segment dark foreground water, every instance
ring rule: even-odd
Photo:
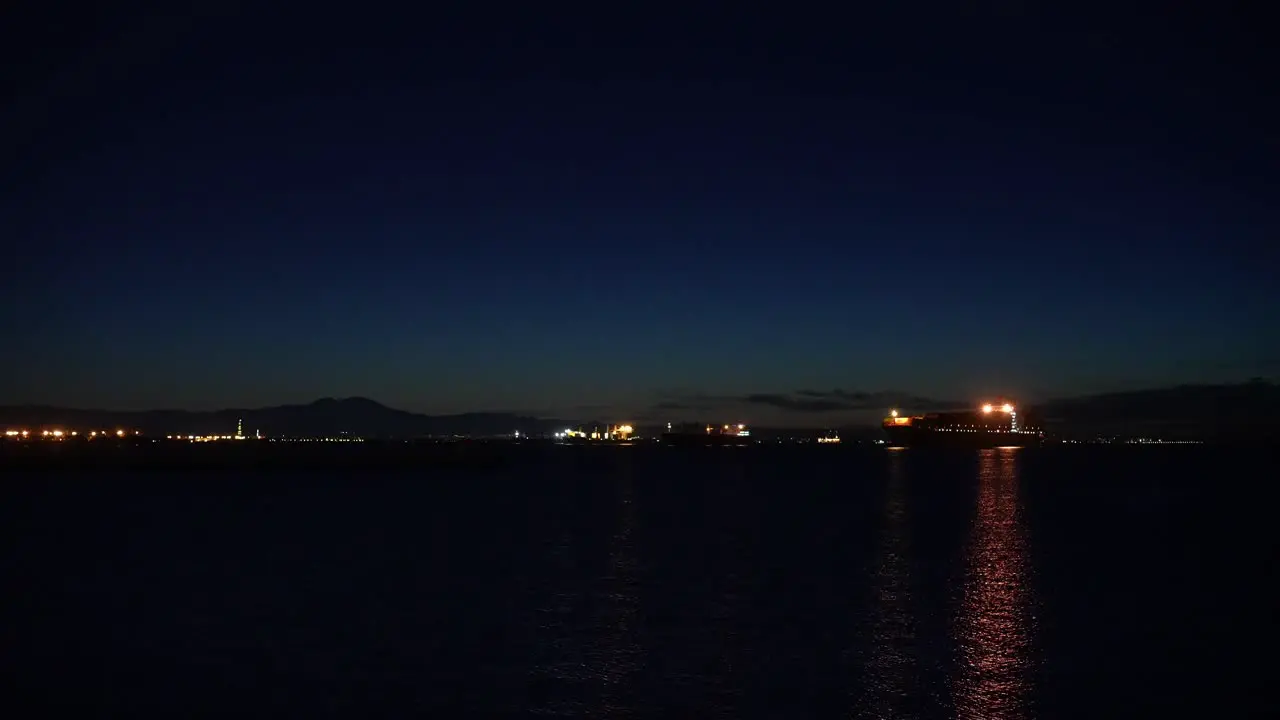
[[[1274,714],[1280,705],[1267,680],[1275,662],[1270,499],[1277,454],[1182,447],[922,452],[843,448],[717,449],[548,447],[512,452],[509,463],[481,469],[190,473],[1,472],[4,593],[0,645],[7,717],[321,717],[496,716],[805,718],[812,717],[1247,717]]]

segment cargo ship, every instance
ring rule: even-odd
[[[669,423],[666,431],[662,433],[660,440],[663,444],[671,445],[722,446],[739,446],[754,444],[749,428],[744,423],[718,425],[697,423],[682,424],[674,426]]]
[[[1044,430],[1037,421],[1020,412],[1012,402],[985,403],[972,411],[907,415],[894,410],[882,422],[889,446],[899,447],[940,446],[970,448],[1017,447],[1043,444]]]
[[[598,426],[594,426],[589,432],[582,428],[574,429],[568,429],[554,433],[554,439],[565,444],[610,443],[628,442],[635,439],[634,427],[629,423],[606,425],[603,430]]]

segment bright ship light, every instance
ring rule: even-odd
[[[1005,413],[1013,413],[1014,409],[1013,405],[1006,403],[1001,407],[1001,411]]]
[[[987,414],[992,413],[994,409],[991,404],[984,404],[982,407],[982,412]]]

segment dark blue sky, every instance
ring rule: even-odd
[[[1274,374],[1277,358],[1277,113],[1269,98],[1260,21],[1238,15],[1126,14],[1058,16],[1012,1],[961,11],[916,2],[893,14],[746,13],[727,4],[716,10],[507,15],[496,7],[449,14],[386,15],[369,2],[336,8],[210,2],[187,12],[31,4],[4,17],[4,106],[0,121],[0,234],[5,243],[0,402],[129,408],[255,406],[359,394],[418,411],[509,410],[570,415],[596,405],[639,418],[756,395],[728,413],[757,422],[809,422],[777,407],[798,390],[895,393],[959,400],[996,392],[1026,398]],[[881,410],[892,394],[845,402]]]

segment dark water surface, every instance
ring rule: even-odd
[[[2,571],[6,581],[0,654],[10,717],[342,717],[471,716],[832,718],[1251,717],[1277,712],[1276,694],[1265,681],[1274,663],[1271,488],[1280,458],[1274,452],[1168,447],[923,452],[838,448],[545,448],[511,451],[510,463],[485,469],[282,471],[157,474],[1,472]]]

